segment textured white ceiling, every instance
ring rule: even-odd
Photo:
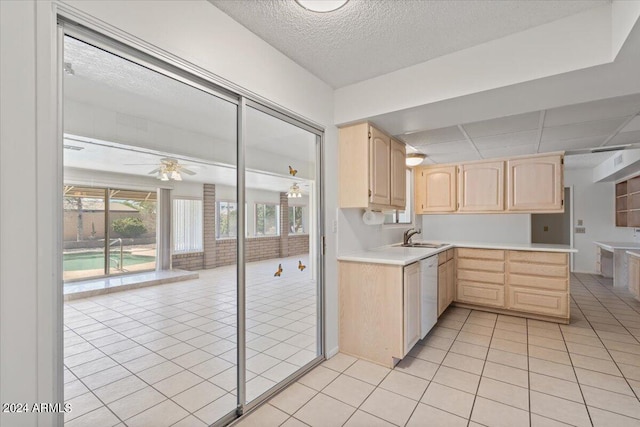
[[[559,151],[568,151],[627,144],[640,144],[639,116],[640,112],[640,94],[631,95],[566,106],[472,123],[465,123],[455,126],[409,133],[397,136],[419,151],[428,155],[426,163],[443,163]],[[586,167],[591,164],[586,155],[580,162],[570,163],[574,167]],[[612,153],[599,153],[594,159],[607,158]]]
[[[608,3],[608,0],[548,0],[542,1],[484,0],[480,1],[372,0],[351,0],[343,7],[332,13],[316,13],[303,9],[293,0],[208,0],[214,5],[293,60],[335,88],[358,82],[506,36]]]

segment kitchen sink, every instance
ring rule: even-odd
[[[436,249],[448,245],[447,243],[429,243],[415,242],[417,243],[413,243],[403,244],[404,243],[394,245],[392,246],[399,247],[404,247],[423,248]]]

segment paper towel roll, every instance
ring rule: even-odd
[[[380,212],[377,212],[369,210],[365,210],[364,214],[363,215],[363,222],[367,225],[379,225],[384,223],[384,219],[385,217],[384,213]]]

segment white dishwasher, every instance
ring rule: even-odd
[[[421,298],[421,333],[423,339],[437,322],[438,298],[438,256],[434,255],[420,261],[420,276]]]

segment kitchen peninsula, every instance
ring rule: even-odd
[[[628,255],[625,251],[632,250],[640,250],[640,243],[634,242],[604,242],[594,241],[597,248],[597,252],[596,271],[604,277],[613,278],[613,284],[614,288],[628,288]]]
[[[340,351],[391,367],[404,357],[419,338],[425,336],[436,321],[424,323],[424,318],[436,320],[449,304],[481,310],[567,324],[570,317],[569,254],[577,251],[566,245],[540,244],[513,244],[458,242],[441,244],[438,248],[406,247],[391,245],[339,255]],[[437,267],[437,276],[423,275],[423,270],[432,266]],[[436,300],[431,306],[428,300]]]

